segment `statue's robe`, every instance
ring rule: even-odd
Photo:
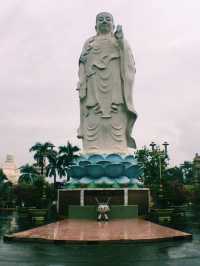
[[[126,40],[123,40],[123,47],[120,47],[115,37],[112,34],[106,37],[102,36],[96,36],[88,39],[85,44],[79,60],[79,84],[78,88],[79,92],[81,109],[80,126],[78,133],[79,137],[84,139],[85,130],[84,129],[84,118],[88,115],[88,111],[94,108],[97,114],[101,115],[102,118],[111,118],[113,110],[111,107],[113,105],[117,106],[119,113],[121,109],[126,116],[126,125],[125,134],[126,142],[128,147],[137,148],[134,140],[131,136],[133,126],[137,117],[133,104],[132,98],[132,94],[135,72],[135,68],[134,59],[130,48]],[[116,137],[121,134],[117,134]]]

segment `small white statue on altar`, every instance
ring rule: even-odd
[[[97,221],[107,221],[109,220],[108,213],[110,210],[109,204],[110,198],[106,201],[108,202],[99,202],[97,198],[95,198],[98,205],[97,208]]]

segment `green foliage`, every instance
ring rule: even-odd
[[[163,205],[163,194],[162,189],[163,183],[164,173],[168,164],[168,157],[165,152],[161,150],[157,147],[152,150],[145,147],[143,149],[137,150],[136,154],[135,155],[139,163],[143,165],[144,173],[144,184],[145,186],[150,188],[151,192],[151,195],[153,199],[154,205],[159,206]]]
[[[47,176],[55,178],[54,179],[54,191],[56,188],[56,178],[57,176],[62,177],[67,175],[67,172],[68,168],[78,156],[76,153],[80,150],[79,149],[77,146],[71,146],[73,145],[69,142],[68,141],[67,146],[61,146],[60,145],[58,153],[56,150],[52,150],[52,151],[48,156],[48,162],[49,162],[46,168],[46,170]]]
[[[56,176],[62,177],[67,175],[67,170],[68,168],[78,156],[77,153],[80,149],[76,146],[73,146],[69,141],[66,146],[60,146],[57,152],[53,144],[49,142],[43,144],[38,142],[30,148],[30,152],[34,152],[34,159],[36,162],[36,164],[32,165],[27,164],[20,167],[20,176],[18,182],[18,184],[13,187],[11,183],[7,179],[1,168],[0,171],[0,206],[2,201],[8,202],[16,200],[18,206],[22,206],[22,204],[28,207],[35,207],[40,208],[47,207],[47,205],[55,199],[56,195]],[[44,178],[45,172],[47,176],[54,178],[54,185],[47,183]]]
[[[190,202],[191,202],[195,205],[200,205],[200,184],[193,184],[195,185],[186,186],[187,189],[190,193]]]
[[[136,156],[139,162],[143,165],[144,169],[144,184],[151,189],[151,193],[153,198],[154,204],[160,207],[166,207],[169,205],[177,205],[182,204],[188,201],[189,195],[188,191],[184,188],[184,183],[189,183],[192,178],[192,163],[186,162],[182,165],[180,167],[176,166],[175,167],[167,168],[169,159],[165,152],[165,151],[160,150],[157,146],[153,151],[145,147],[144,148],[136,152]]]
[[[37,143],[31,147],[29,151],[32,152],[34,152],[34,158],[37,163],[37,167],[38,165],[41,169],[41,175],[45,174],[44,173],[44,169],[46,164],[46,160],[48,157],[52,152],[54,145],[52,143],[48,142],[46,142],[43,144],[39,142]]]
[[[77,153],[80,149],[76,146],[74,146],[69,142],[68,141],[67,146],[60,146],[59,149],[59,156],[61,163],[64,166],[62,167],[67,167],[71,165],[75,159],[76,160],[79,156],[78,157]]]
[[[193,180],[193,163],[189,161],[185,161],[180,167],[180,168],[182,171],[183,175],[183,179],[184,183],[188,185],[191,184],[192,184]]]
[[[48,162],[49,162],[47,166],[46,167],[46,172],[47,176],[55,178],[54,179],[54,192],[56,189],[56,178],[57,176],[61,177],[66,175],[66,170],[63,166],[62,162],[56,151],[53,152],[48,158]]]
[[[168,158],[164,151],[163,151],[158,148],[154,149],[153,151],[144,147],[143,149],[137,150],[136,154],[135,155],[138,160],[138,162],[142,164],[144,168],[144,182],[145,186],[150,187],[159,187],[163,173],[165,170],[168,164]]]
[[[18,184],[19,185],[14,186],[14,192],[16,199],[17,205],[20,206],[30,207],[43,208],[48,206],[48,202],[51,202],[52,199],[50,193],[49,194],[50,188],[50,184],[46,183],[44,179],[44,178],[40,176],[39,178],[35,180],[32,184],[24,183],[23,182]]]
[[[17,185],[14,188],[14,192],[16,196],[16,200],[17,206],[34,207],[39,207],[39,201],[41,198],[41,194],[39,190],[35,186],[31,184],[22,183]]]
[[[20,175],[18,181],[18,183],[30,184],[34,184],[34,182],[40,178],[40,175],[37,169],[34,166],[27,164],[25,165],[20,167]]]
[[[0,167],[0,183],[5,183],[3,182],[7,181],[7,178],[2,169]]]
[[[0,183],[0,206],[4,207],[7,206],[8,207],[12,207],[13,201],[14,201],[13,188],[12,184],[10,182],[6,182],[4,183]],[[4,205],[5,205],[5,206],[1,206]]]
[[[12,207],[13,202],[14,198],[13,193],[13,187],[11,182],[9,181],[8,180],[2,169],[0,169],[0,206],[3,207]]]
[[[163,183],[163,196],[165,200],[167,206],[176,205],[181,205],[187,202],[188,202],[189,194],[184,185],[177,179],[173,180],[164,180]]]
[[[44,189],[47,202],[49,203],[53,202],[56,198],[57,194],[55,190],[54,184],[50,184],[48,183],[45,187],[45,189]]]
[[[172,182],[176,181],[178,183],[183,184],[183,173],[181,168],[177,166],[173,167],[172,167],[165,170],[164,176],[164,180],[166,180],[168,182]]]
[[[32,165],[27,164],[25,165],[20,167],[20,173],[21,173],[19,178],[18,183],[19,184],[14,187],[14,193],[16,198],[17,204],[17,205],[22,206],[23,204],[27,207],[32,207],[43,208],[44,206],[44,202],[43,198],[44,196],[46,200],[46,190],[45,192],[46,187],[46,183],[44,177],[38,171],[36,167]]]
[[[165,197],[170,205],[178,205],[183,204],[190,201],[193,194],[193,192],[189,191],[185,185],[186,184],[191,184],[192,178],[192,166],[189,162],[185,162],[184,164],[166,169],[163,180],[163,192],[165,195]]]
[[[67,175],[67,170],[68,168],[78,156],[76,153],[80,150],[77,146],[73,146],[69,141],[66,146],[59,146],[58,151],[53,147],[55,147],[52,143],[48,142],[47,142],[43,144],[39,142],[38,142],[30,148],[30,152],[34,152],[34,158],[36,161],[36,166],[41,168],[41,175],[45,174],[49,177],[53,177],[54,179],[54,191],[56,188],[56,176],[63,177]],[[28,176],[27,174],[24,178],[24,180],[32,180]],[[31,177],[33,177],[33,173],[31,173]]]

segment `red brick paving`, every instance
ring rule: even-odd
[[[55,242],[58,241],[73,242],[104,241],[102,242],[111,241],[151,241],[168,239],[183,238],[191,238],[191,235],[183,232],[166,227],[158,225],[149,221],[138,219],[126,219],[114,220],[107,222],[99,222],[92,220],[83,220],[67,219],[25,231],[13,234],[14,235],[10,236],[16,240],[34,240],[51,241]]]

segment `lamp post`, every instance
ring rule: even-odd
[[[158,147],[155,142],[152,141],[150,144],[151,149],[152,147],[152,152],[155,152],[156,150],[158,157],[159,169],[159,173],[160,187],[159,196],[161,200],[163,199],[163,195],[162,191],[163,193],[162,180],[162,165],[161,160],[162,158],[167,158],[168,157],[167,153],[168,151],[167,149],[169,145],[166,141],[162,144],[164,147],[164,157],[163,156],[163,150],[160,150],[160,148],[155,148],[156,146]]]
[[[164,147],[165,154],[167,157],[167,150],[169,145],[166,141],[162,144]]]
[[[155,146],[156,146],[155,142],[152,141],[150,144],[150,145],[152,149],[152,151],[155,151]]]
[[[156,145],[157,146],[155,142],[152,141],[150,144],[151,148],[152,148],[152,152],[158,151],[157,152],[159,160],[159,172],[160,182],[162,179],[162,169],[161,158],[163,154],[163,151],[159,149],[155,149]],[[167,149],[169,145],[166,141],[162,144],[164,147],[164,153],[165,159],[168,155],[167,154],[168,150]]]

